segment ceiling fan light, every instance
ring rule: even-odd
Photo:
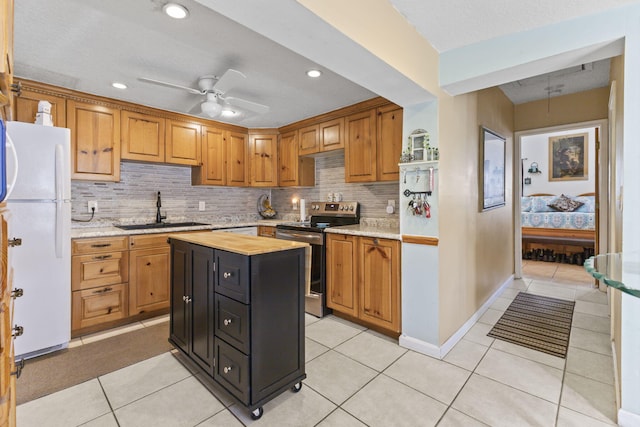
[[[231,109],[226,108],[221,111],[221,116],[226,117],[234,117],[238,115],[239,113]]]
[[[322,72],[319,70],[315,69],[311,69],[306,72],[307,76],[313,78],[317,78],[321,76]]]
[[[206,101],[201,104],[201,112],[209,117],[216,117],[220,114],[222,110],[222,106],[215,101]]]
[[[163,10],[165,14],[166,14],[172,18],[177,19],[185,19],[188,15],[188,10],[183,6],[179,4],[175,3],[168,3],[163,6]]]

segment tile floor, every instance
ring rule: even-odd
[[[581,277],[580,266],[540,265],[529,260],[526,266],[527,278],[516,281],[504,291],[492,306],[442,361],[402,348],[386,337],[333,316],[320,319],[307,315],[306,342],[307,378],[300,393],[287,392],[265,405],[262,419],[252,422],[247,412],[223,395],[214,396],[170,352],[19,406],[17,410],[19,427],[41,426],[225,426],[320,426],[602,426],[615,424],[615,407],[612,360],[608,336],[609,324],[606,295],[592,288],[589,276]],[[576,300],[569,352],[566,360],[490,338],[485,336],[519,290]],[[567,274],[562,267],[576,267]]]

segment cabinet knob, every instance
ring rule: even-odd
[[[15,288],[12,292],[11,297],[14,299],[21,297],[24,295],[24,292],[22,288]]]
[[[187,303],[190,303],[191,302],[191,298],[188,296],[183,296],[183,301]]]
[[[232,273],[228,272],[224,272],[223,275],[224,278],[228,278],[232,277]]]
[[[232,367],[230,366],[226,366],[228,367],[224,367],[223,370],[224,373],[227,374],[232,371]]]
[[[14,338],[23,335],[24,331],[24,328],[21,326],[15,325],[13,329],[11,330],[15,331],[11,334]]]
[[[232,323],[232,319],[224,319],[223,323],[224,323],[225,326],[227,326],[231,324]]]

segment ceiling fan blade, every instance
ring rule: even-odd
[[[172,83],[170,83],[153,79],[143,77],[139,77],[138,80],[154,84],[170,87],[181,89],[188,91],[188,92],[193,94],[202,95],[203,93],[197,89],[192,88]]]
[[[236,70],[228,69],[219,79],[214,86],[215,91],[224,94],[229,90],[243,82],[246,77],[244,74]]]
[[[202,110],[201,103],[202,105],[202,101],[197,102],[199,103],[194,104],[194,106],[187,111],[187,114],[192,114],[197,115],[201,114]]]
[[[253,112],[259,114],[263,114],[267,113],[270,109],[268,106],[250,101],[238,98],[232,97],[225,97],[224,100],[226,103],[232,106],[236,106],[242,109]]]

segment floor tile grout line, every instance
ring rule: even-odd
[[[100,377],[96,377],[96,379],[102,391],[106,401],[109,406],[111,413],[116,422],[117,426],[120,427],[120,425],[119,421],[116,416],[115,412],[102,383],[100,379]]]

